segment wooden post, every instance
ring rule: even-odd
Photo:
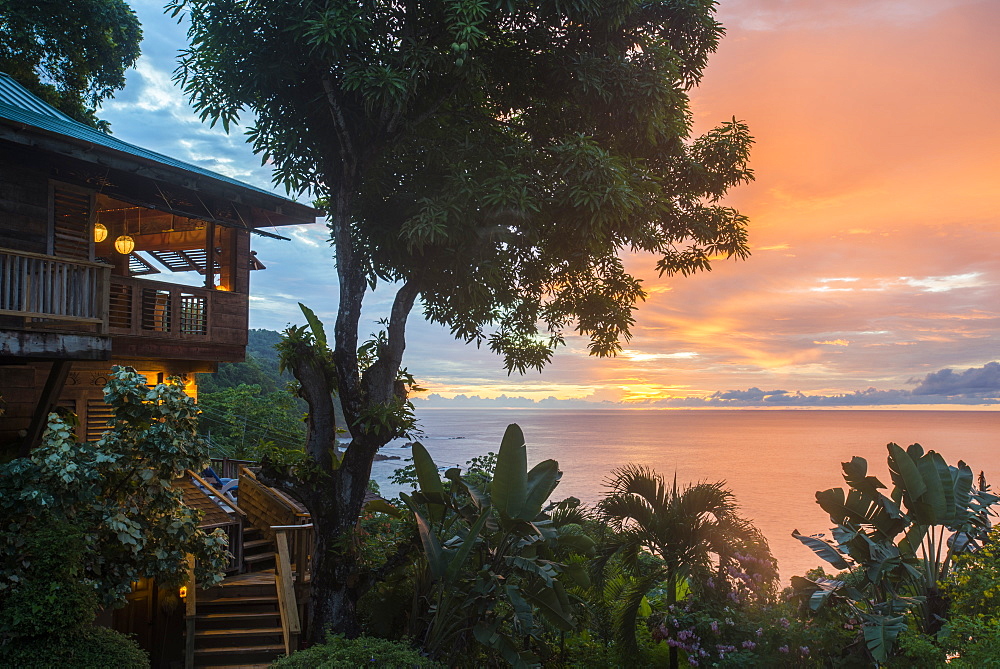
[[[46,382],[37,404],[27,433],[22,442],[19,453],[19,457],[28,457],[31,449],[40,438],[43,432],[49,413],[55,404],[64,386],[73,362],[64,360],[58,360],[52,362]]]
[[[213,290],[215,286],[214,267],[215,263],[216,231],[216,225],[210,222],[206,224],[206,249],[205,288],[209,290]]]
[[[276,560],[276,585],[280,609],[282,630],[286,654],[291,655],[298,647],[298,639],[301,630],[300,626],[298,606],[293,583],[288,543],[286,530],[275,528]]]
[[[195,575],[195,556],[188,554],[188,564],[187,595],[185,599],[185,669],[194,669],[195,636],[195,627],[197,608],[196,593],[197,589]]]

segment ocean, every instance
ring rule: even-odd
[[[950,465],[964,459],[977,474],[982,470],[995,489],[1000,489],[1000,411],[788,410],[672,410],[614,409],[595,411],[532,409],[476,409],[418,409],[417,415],[424,433],[420,439],[440,467],[463,466],[471,457],[497,450],[507,424],[518,423],[526,436],[529,466],[549,458],[557,460],[564,475],[552,499],[574,496],[590,506],[601,497],[606,479],[615,468],[631,462],[650,466],[667,477],[677,476],[679,485],[703,481],[724,481],[734,494],[744,516],[752,520],[768,539],[784,581],[824,562],[791,536],[793,529],[805,534],[829,533],[830,519],[815,503],[815,491],[843,485],[840,463],[860,455],[868,460],[870,474],[891,485],[886,462],[886,444],[892,441],[905,447],[915,442],[940,453]],[[373,475],[385,496],[396,496],[400,488],[388,484],[388,476],[410,456],[401,439],[384,447],[381,453],[404,458],[373,463]]]

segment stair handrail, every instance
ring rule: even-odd
[[[276,554],[276,584],[282,623],[282,630],[288,655],[297,648],[299,636],[302,630],[301,621],[305,613],[304,581],[308,570],[308,562],[313,524],[270,526],[275,538]],[[295,551],[290,550],[288,533],[293,533],[292,545]]]
[[[216,497],[221,504],[224,504],[232,509],[241,516],[247,518],[247,513],[239,507],[235,501],[218,490],[199,475],[192,470],[188,469],[187,472],[193,479],[206,488],[208,492]]]

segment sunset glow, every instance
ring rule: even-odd
[[[821,3],[798,0],[722,0],[717,13],[728,32],[691,97],[696,135],[733,116],[748,123],[757,141],[751,158],[757,181],[732,191],[727,202],[749,216],[752,256],[745,262],[717,260],[711,273],[671,279],[657,277],[651,256],[629,257],[628,268],[642,278],[649,298],[638,306],[633,336],[616,359],[589,358],[584,341],[571,336],[544,373],[508,377],[491,352],[451,340],[446,330],[411,317],[405,365],[430,395],[575,399],[636,403],[666,398],[710,398],[716,393],[754,388],[826,395],[868,390],[912,392],[927,375],[942,369],[981,368],[998,357],[1000,338],[1000,206],[995,178],[1000,169],[1000,127],[994,122],[1000,100],[1000,52],[981,28],[1000,24],[1000,4],[992,1],[867,0]],[[269,175],[247,151],[238,132],[228,137],[199,124],[168,77],[183,34],[148,29],[143,62],[105,114],[121,137],[266,186]],[[269,269],[255,277],[251,326],[279,329],[298,318],[297,300],[331,321],[336,308],[334,273],[323,227],[295,231],[293,243],[261,240],[260,255]],[[157,2],[135,4],[146,26],[170,23],[159,15]],[[372,322],[392,297],[389,290],[376,290]],[[173,124],[183,144],[161,130]]]

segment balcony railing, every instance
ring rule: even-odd
[[[89,324],[88,329],[102,335],[107,331],[108,321],[107,309],[109,290],[110,266],[100,263],[64,259],[53,256],[0,249],[0,315],[10,315],[26,318],[25,327],[48,327],[55,326],[76,328],[73,324]]]
[[[148,280],[112,276],[109,303],[109,326],[111,334],[164,339],[195,341],[204,343],[245,344],[247,304],[246,296],[228,292]]]

